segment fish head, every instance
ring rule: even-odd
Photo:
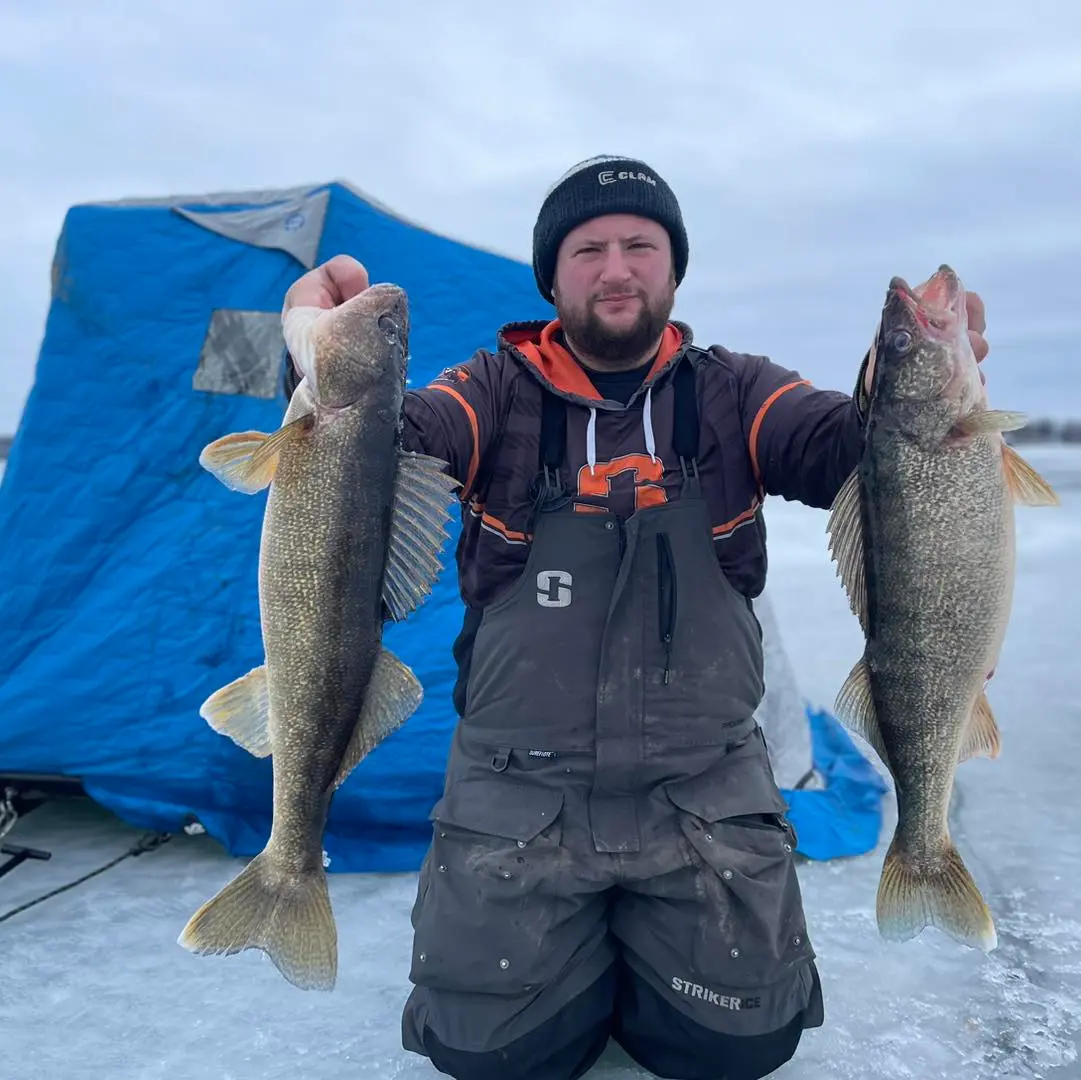
[[[890,282],[873,347],[875,362],[870,410],[879,415],[890,413],[896,422],[914,435],[932,438],[944,436],[960,416],[967,414],[984,399],[984,389],[968,334],[965,291],[957,273],[944,264],[926,281],[913,288],[902,278],[894,277]]]
[[[300,346],[307,353],[304,367],[313,397],[320,407],[332,409],[345,408],[358,402],[373,386],[405,388],[410,323],[408,301],[404,290],[392,284],[375,284],[331,310],[320,312],[308,325],[307,341]]]

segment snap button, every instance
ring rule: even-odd
[[[503,876],[503,878],[508,880],[511,879],[512,875],[509,871],[505,871],[502,876]]]
[[[738,958],[740,955],[740,950],[737,948],[732,948],[730,955],[734,958]]]
[[[791,853],[793,849],[791,843],[785,842],[783,846],[786,853]]]
[[[733,877],[733,871],[730,869],[724,869],[722,872],[722,877],[726,880],[731,880]]]
[[[610,521],[605,523],[605,529],[611,531],[614,527],[614,523]]]
[[[797,946],[802,945],[802,938],[799,934],[793,937],[793,943]]]
[[[445,864],[441,864],[437,867],[440,873],[445,873],[447,868]]]
[[[521,849],[526,847],[526,842],[521,840],[517,842],[517,846]]]
[[[705,840],[708,841],[712,842],[713,838],[712,834],[708,832],[707,831],[704,835]]]
[[[499,961],[500,968],[504,970],[508,969],[510,965],[508,960],[504,958]]]
[[[422,952],[419,955],[419,961],[422,962],[426,962],[426,953]]]

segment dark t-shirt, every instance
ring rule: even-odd
[[[623,371],[601,372],[585,369],[590,379],[600,394],[605,398],[618,401],[625,405],[634,392],[640,387],[653,364],[648,362],[633,369]]]

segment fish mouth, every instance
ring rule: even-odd
[[[386,313],[379,316],[378,325],[389,344],[401,351],[405,350],[405,328],[403,319],[390,313]]]
[[[922,332],[933,339],[945,341],[954,338],[965,324],[965,291],[959,277],[953,269],[944,263],[927,281],[914,287],[910,286],[904,278],[895,276],[891,279],[889,289],[890,297],[908,311]]]

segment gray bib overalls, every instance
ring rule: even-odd
[[[638,510],[624,522],[601,508],[575,506],[558,475],[565,448],[565,404],[546,390],[541,443],[541,479],[528,562],[516,585],[484,611],[473,647],[464,708],[451,748],[443,796],[431,813],[434,829],[413,912],[412,992],[403,1017],[404,1046],[422,1054],[425,1026],[445,1045],[472,1052],[494,1050],[539,1027],[600,976],[620,953],[631,969],[695,1022],[723,1033],[757,1035],[777,1030],[805,1009],[804,1027],[822,1024],[822,1004],[793,861],[794,838],[753,713],[764,694],[761,632],[749,601],[731,586],[719,565],[697,473],[698,424],[692,363],[684,357],[675,372],[676,453],[683,478],[679,499]]]

